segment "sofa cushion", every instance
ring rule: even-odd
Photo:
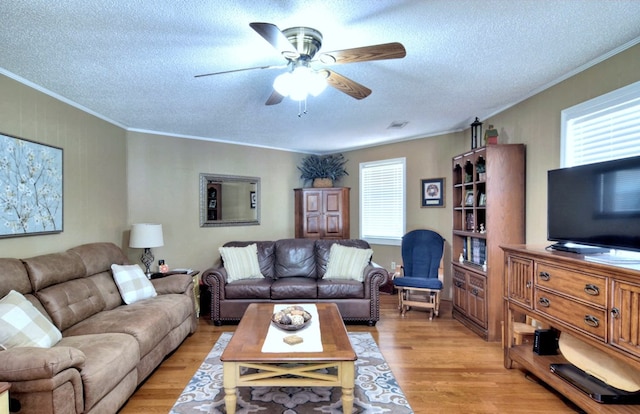
[[[275,265],[276,275],[276,279],[290,277],[304,277],[311,278],[315,280],[317,277],[314,246],[316,241],[312,239],[283,239],[276,241],[276,261]]]
[[[35,294],[43,305],[57,327],[62,331],[75,324],[103,310],[106,305],[98,289],[93,281],[87,278],[81,278],[48,287],[40,291]]]
[[[273,280],[269,278],[264,278],[260,279],[245,279],[225,284],[225,299],[270,299],[271,295],[271,285]]]
[[[20,293],[12,290],[4,298],[0,299],[0,347],[3,349],[9,349],[15,347],[39,347],[48,348],[56,344],[62,337],[61,332],[46,318]]]
[[[317,280],[307,277],[287,277],[285,278],[275,280],[271,285],[271,299],[277,300],[281,300],[285,299],[289,300],[294,299],[313,299],[317,298]]]
[[[113,277],[113,274],[110,268],[107,271],[92,275],[88,279],[92,280],[96,287],[97,291],[102,297],[105,303],[105,307],[104,310],[110,310],[116,308],[124,303],[121,296],[118,288]]]
[[[351,299],[356,298],[360,299],[365,297],[364,284],[358,281],[345,279],[339,280],[331,280],[323,279],[318,281],[318,299]]]
[[[127,258],[119,247],[112,243],[104,242],[98,242],[81,245],[67,250],[78,255],[85,266],[87,275],[92,275],[110,270],[111,264],[118,264],[120,265],[127,264]]]
[[[33,291],[37,291],[52,285],[80,278],[86,276],[86,270],[81,259],[77,254],[70,252],[63,252],[38,256],[22,260],[28,272]]]
[[[6,296],[12,289],[20,293],[25,294],[30,293],[32,290],[31,283],[23,263],[19,259],[11,258],[0,258],[0,274],[2,279],[2,283],[0,283],[0,298]]]
[[[140,358],[138,346],[134,338],[127,334],[113,333],[72,336],[63,338],[58,345],[78,349],[85,355],[85,362],[80,372],[83,384],[84,404],[84,412],[88,412],[91,408],[120,383],[126,375],[135,370]]]
[[[364,279],[363,271],[369,262],[373,252],[371,249],[362,249],[351,247],[343,246],[336,243],[331,246],[329,260],[327,265],[327,269],[322,279],[348,279],[362,282]]]
[[[121,265],[113,264],[111,267],[113,272],[113,276],[123,300],[127,304],[131,304],[141,300],[156,296],[157,294],[153,285],[146,277],[139,265]]]
[[[258,261],[257,248],[256,243],[241,247],[220,247],[219,250],[228,276],[227,281],[231,282],[244,279],[257,279],[265,277],[261,273]]]
[[[90,334],[105,333],[125,333],[134,337],[138,344],[141,357],[151,351],[174,327],[171,319],[167,317],[167,313],[172,311],[165,301],[156,301],[157,297],[142,300],[130,305],[124,305],[112,310],[100,312],[64,331],[64,337]]]

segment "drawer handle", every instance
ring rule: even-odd
[[[585,323],[586,324],[591,327],[596,328],[599,326],[599,320],[595,316],[589,315],[585,315],[584,321]]]
[[[594,296],[598,296],[599,294],[599,289],[596,285],[590,284],[586,284],[584,288],[584,291],[588,294]]]
[[[550,274],[547,272],[540,272],[539,275],[540,279],[544,281],[549,281],[550,279]]]
[[[478,294],[478,290],[477,288],[473,288],[471,291],[471,293],[475,296],[479,295]]]
[[[617,307],[613,307],[610,313],[611,313],[612,318],[617,319],[620,317],[620,311]]]
[[[529,289],[532,287],[532,283],[531,281],[527,281],[526,284],[526,288]]]
[[[545,297],[541,297],[538,302],[539,302],[540,305],[544,307],[550,307],[550,301],[549,299]]]

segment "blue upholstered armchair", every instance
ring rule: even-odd
[[[393,283],[398,290],[399,307],[403,317],[410,306],[426,308],[431,310],[430,319],[439,314],[440,294],[443,287],[443,261],[444,239],[436,232],[429,230],[413,230],[403,236],[401,250],[403,263],[402,268],[402,274],[394,275]]]

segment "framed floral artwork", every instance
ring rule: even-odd
[[[57,233],[63,232],[63,149],[48,145],[5,134],[0,134],[0,238]]]

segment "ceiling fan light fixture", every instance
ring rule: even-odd
[[[277,76],[274,81],[273,86],[274,90],[284,97],[289,96],[291,89],[291,76],[292,76],[290,72],[286,72]]]
[[[296,66],[293,71],[284,73],[276,77],[273,84],[273,88],[282,96],[288,96],[292,99],[298,101],[304,100],[308,95],[317,96],[327,87],[326,77],[321,73],[317,72],[306,66]]]
[[[309,77],[309,81],[307,85],[308,91],[313,97],[317,96],[325,90],[327,86],[326,77],[320,73],[312,70]]]

